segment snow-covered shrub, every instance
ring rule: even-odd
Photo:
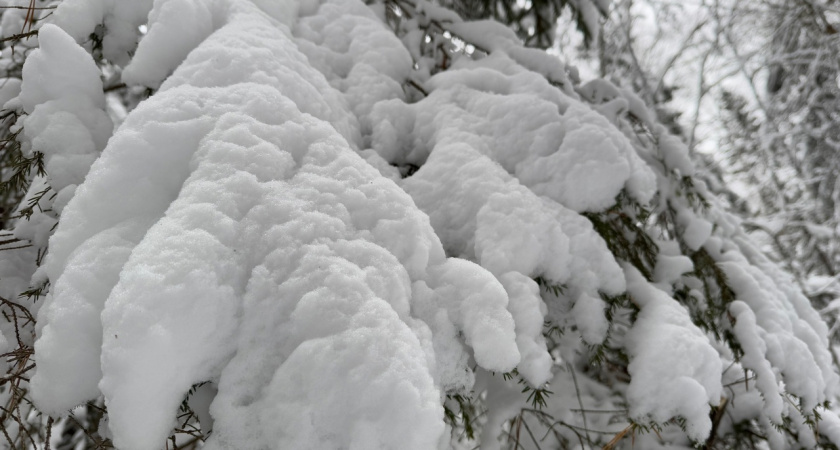
[[[32,247],[0,253],[0,276],[10,312],[23,307],[33,315],[22,338],[17,315],[1,328],[6,356],[34,349],[34,376],[18,379],[24,398],[52,419],[28,433],[16,419],[3,421],[6,438],[30,447],[106,442],[122,449],[184,448],[342,448],[375,449],[613,447],[750,446],[758,439],[775,448],[840,441],[840,420],[823,409],[838,387],[824,323],[786,274],[764,257],[694,176],[687,148],[660,125],[635,95],[604,80],[580,81],[574,69],[541,51],[523,47],[513,31],[493,21],[465,22],[449,10],[422,0],[364,4],[356,0],[162,0],[137,2],[64,0],[38,30],[39,47],[25,60],[20,91],[5,106],[21,113],[15,128],[22,155],[41,155],[44,173],[29,180],[29,190],[10,234]],[[101,77],[123,81],[103,89]]]

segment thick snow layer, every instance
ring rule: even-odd
[[[839,383],[828,347],[828,328],[798,289],[746,241],[730,217],[692,210],[673,193],[673,170],[685,176],[693,171],[686,147],[657,124],[639,97],[600,79],[574,90],[565,66],[539,50],[523,48],[511,30],[491,21],[465,22],[445,8],[421,0],[401,17],[402,40],[383,24],[384,8],[352,0],[146,0],[133,2],[64,0],[40,32],[40,46],[26,61],[23,84],[8,79],[0,90],[1,101],[23,111],[24,152],[43,152],[48,176],[35,178],[26,199],[49,187],[57,196],[44,201],[53,210],[19,222],[15,233],[42,248],[58,222],[36,281],[51,281],[38,317],[33,397],[39,409],[57,415],[102,394],[108,406],[108,431],[119,449],[157,449],[171,432],[179,405],[197,383],[205,383],[188,401],[199,415],[207,449],[272,448],[428,449],[445,447],[448,439],[442,404],[448,393],[470,396],[488,410],[481,438],[483,448],[497,448],[507,422],[528,406],[521,386],[501,375],[514,370],[532,387],[546,386],[556,393],[543,409],[576,429],[621,431],[608,414],[585,418],[584,411],[625,409],[639,423],[684,418],[688,437],[702,442],[711,429],[710,404],[718,404],[735,371],[752,370],[758,386],[727,404],[733,417],[760,420],[774,446],[785,442],[771,424],[803,418],[781,400],[785,392],[797,395],[806,410],[833,396]],[[583,213],[604,211],[624,193],[646,208],[653,199],[676,210],[675,241],[654,238],[659,250],[650,280],[614,255]],[[732,352],[699,330],[684,307],[671,297],[676,287],[698,288],[686,249],[707,251],[728,277],[737,298],[727,309],[744,358],[725,374]],[[123,68],[124,81],[158,89],[128,114],[113,137],[98,69],[84,48],[93,32],[102,42],[103,57]],[[431,19],[477,47],[473,58],[463,57],[433,77],[429,58],[418,51]],[[588,348],[606,342],[628,354],[630,381],[607,386],[581,367]],[[12,297],[27,287],[36,250],[0,259],[0,295]],[[626,292],[639,309],[635,322],[626,323],[625,310],[610,325],[603,296]],[[640,148],[620,118],[629,113],[647,125],[659,141],[657,150]],[[0,323],[0,350],[14,344],[9,324]],[[545,323],[564,331],[547,345]],[[583,19],[591,21],[597,11],[589,2]],[[828,420],[829,436],[837,435],[837,420]]]
[[[100,79],[100,73],[90,56],[59,28],[53,25],[45,25],[39,31],[39,47],[26,60],[23,70],[23,81],[19,98],[25,112],[32,113],[37,105],[50,101],[68,98],[74,100],[84,99],[95,106],[104,107],[105,100]]]
[[[373,106],[378,102],[389,99],[403,99],[403,90],[401,85],[407,78],[412,69],[411,55],[393,32],[382,26],[381,22],[368,7],[359,2],[327,1],[320,6],[315,14],[300,18],[294,28],[296,42],[313,66],[326,75],[332,86],[341,91],[359,121],[363,135],[370,135],[373,125],[370,116]]]
[[[149,27],[146,35],[139,44],[135,55],[122,73],[122,78],[126,83],[157,87],[185,58],[200,43],[214,30],[214,13],[223,7],[213,0],[204,2],[189,0],[157,0],[149,14]],[[186,19],[188,24],[182,23]]]
[[[746,364],[750,363],[760,369],[761,357],[766,358],[772,366],[779,369],[787,391],[801,397],[803,410],[809,411],[825,400],[825,393],[830,381],[836,382],[837,376],[831,367],[830,357],[820,344],[818,336],[810,326],[800,319],[790,303],[776,287],[776,283],[765,274],[753,266],[748,266],[737,260],[720,263],[738,299],[751,308],[758,330],[751,332],[753,336],[757,334],[763,339],[749,339],[744,345],[754,345],[747,354],[754,355]],[[743,333],[747,335],[747,326],[755,330],[756,326],[745,325]],[[765,371],[757,371],[757,375],[770,375]],[[771,382],[776,383],[775,379],[763,382],[766,387]],[[745,316],[748,322],[750,316]]]
[[[539,285],[531,279],[517,272],[509,272],[499,277],[503,284],[510,298],[510,303],[508,307],[512,314],[516,324],[517,335],[516,340],[522,360],[518,367],[518,372],[533,386],[540,386],[551,379],[553,360],[546,350],[546,341],[542,333],[543,329],[546,307],[540,295]]]
[[[718,236],[706,238],[703,247],[716,261],[725,274],[738,302],[733,303],[730,310],[737,318],[735,329],[745,353],[744,365],[756,373],[757,384],[764,397],[764,418],[768,421],[776,419],[777,406],[773,397],[776,385],[783,386],[785,391],[798,397],[802,411],[809,412],[816,406],[836,395],[840,380],[835,370],[832,357],[828,349],[828,330],[825,323],[791,278],[763,255],[746,237],[737,220],[719,209],[714,220]],[[794,408],[784,408],[784,414],[798,414]],[[783,439],[779,436],[774,448],[783,448]]]
[[[457,143],[466,143],[499,164],[537,194],[546,196],[575,211],[597,211],[612,205],[623,187],[642,203],[649,202],[656,189],[654,173],[639,157],[624,136],[600,115],[571,97],[562,98],[563,108],[558,112],[558,103],[539,95],[545,86],[520,73],[507,74],[492,65],[499,65],[512,73],[518,65],[509,57],[489,57],[433,77],[428,83],[435,90],[420,102],[408,106],[396,101],[382,103],[374,108],[375,124],[372,146],[387,160],[393,163],[423,164],[436,146]],[[551,87],[555,96],[565,97],[560,91]]]
[[[112,132],[113,125],[104,110],[105,102],[99,71],[90,55],[62,30],[54,25],[46,24],[39,31],[40,46],[27,58],[22,70],[25,80],[20,84],[20,95],[9,103],[27,113],[17,124],[23,127],[23,151],[30,157],[36,152],[43,154],[44,167],[47,173],[46,179],[37,179],[31,184],[27,193],[28,200],[41,198],[35,213],[28,221],[18,221],[14,233],[18,238],[31,240],[36,246],[44,247],[55,222],[54,214],[60,214],[65,204],[74,194],[77,185],[83,181],[91,165],[105,146]]]
[[[39,358],[36,374],[32,381],[33,399],[46,413],[60,414],[82,403],[99,395],[98,383],[102,375],[100,364],[102,340],[102,325],[99,318],[105,302],[117,280],[131,250],[141,238],[144,227],[127,223],[101,233],[89,240],[86,245],[73,255],[67,270],[52,288],[39,314],[39,339],[36,345]],[[64,339],[73,338],[74,345],[68,346]],[[61,377],[62,382],[56,382],[55,377]]]
[[[697,441],[703,441],[710,432],[712,424],[709,418],[710,404],[718,405],[723,389],[721,382],[722,364],[717,351],[712,346],[705,334],[694,325],[686,310],[670,296],[652,285],[633,267],[625,266],[629,294],[640,309],[637,319],[627,336],[626,350],[631,359],[628,368],[631,378],[627,393],[630,409],[630,416],[644,424],[649,419],[662,423],[676,416],[682,416],[686,421],[686,430],[689,437]]]
[[[445,371],[470,370],[462,352],[436,354],[437,348],[466,346],[477,363],[488,370],[508,372],[521,361],[514,325],[521,322],[533,337],[534,319],[519,313],[516,323],[508,309],[508,295],[503,285],[479,265],[446,257],[426,217],[403,191],[364,162],[337,130],[358,130],[343,110],[340,94],[309,66],[285,28],[245,2],[220,2],[206,5],[223,21],[162,84],[159,92],[131,112],[75,196],[66,207],[43,270],[54,285],[35,349],[49,360],[39,365],[33,382],[40,408],[57,412],[96,395],[96,380],[106,398],[115,445],[129,449],[157,448],[170,431],[177,407],[192,384],[212,379],[219,389],[210,410],[216,422],[208,448],[276,447],[303,448],[434,448],[444,431],[440,401]],[[427,324],[413,317],[412,297],[417,292],[417,307],[438,321]],[[164,50],[151,39],[137,54]],[[66,379],[78,380],[81,389],[68,393]],[[159,23],[150,23],[149,37]],[[471,381],[460,377],[463,388]]]
[[[473,263],[462,259],[450,258],[442,265],[433,269],[430,274],[432,283],[446,308],[454,324],[463,331],[467,344],[474,348],[476,362],[482,367],[492,371],[507,372],[515,368],[521,358],[515,341],[514,322],[508,310],[508,297],[504,287],[496,278]]]
[[[130,1],[108,0],[67,0],[59,3],[56,9],[48,19],[63,29],[80,44],[89,46],[92,41],[89,37],[99,31],[98,26],[102,26],[101,40],[103,57],[116,64],[123,65],[129,61],[140,37],[139,27],[146,23],[149,13],[153,6],[153,0],[134,0]],[[188,28],[195,23],[191,16],[181,16],[182,26]],[[154,3],[165,3],[160,0]]]
[[[599,298],[599,291],[614,294],[624,291],[624,279],[621,270],[601,237],[597,235],[587,220],[549,199],[541,198],[519,183],[499,165],[466,144],[437,145],[421,169],[417,173],[403,181],[402,185],[421,209],[429,214],[433,225],[449,254],[474,259],[498,277],[514,273],[530,277],[541,277],[559,285],[565,284],[578,294],[573,321],[584,333],[587,342],[601,343],[606,335],[607,325],[604,302]],[[517,334],[520,340],[535,339],[532,331],[517,324]],[[545,314],[537,302],[529,302],[532,306],[528,314],[544,318]],[[534,374],[528,381],[548,380]]]
[[[754,313],[744,302],[736,301],[729,306],[730,312],[735,319],[733,330],[744,352],[740,364],[756,373],[756,385],[762,395],[765,404],[764,413],[775,423],[780,424],[782,419],[783,406],[783,399],[779,389],[779,385],[770,363],[765,357],[767,347],[756,324],[756,318]]]
[[[692,250],[697,250],[702,247],[704,243],[708,240],[712,233],[713,229],[713,224],[707,220],[696,215],[691,209],[684,207],[678,211],[677,218],[677,223],[683,228],[681,236],[688,247]]]

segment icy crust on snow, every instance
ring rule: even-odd
[[[634,266],[625,265],[625,274],[628,285],[627,291],[640,310],[636,321],[626,336],[626,350],[631,359],[627,369],[632,378],[626,392],[630,410],[630,416],[641,423],[647,423],[649,419],[662,424],[677,415],[685,418],[688,437],[696,441],[702,441],[708,436],[712,426],[709,416],[710,404],[717,405],[723,392],[721,381],[722,366],[718,351],[713,347],[705,334],[694,325],[685,308],[667,294],[649,283]]]
[[[431,78],[427,84],[434,91],[422,101],[409,105],[396,100],[378,104],[373,111],[375,122],[372,146],[389,162],[422,165],[436,146],[460,142],[468,144],[500,165],[535,193],[546,196],[575,211],[598,211],[612,205],[622,188],[644,205],[652,198],[656,188],[654,173],[639,157],[625,136],[598,113],[552,86],[542,77],[524,69],[503,53],[497,52],[484,59],[467,62]],[[546,90],[553,91],[551,96],[540,96]]]
[[[36,152],[42,153],[47,178],[36,177],[27,193],[27,199],[35,199],[48,188],[52,191],[43,196],[34,215],[28,220],[16,222],[15,237],[31,240],[37,247],[44,247],[56,220],[54,216],[60,214],[65,204],[73,195],[77,185],[83,181],[91,165],[105,146],[111,134],[113,125],[104,110],[105,102],[99,71],[89,54],[61,29],[48,23],[39,30],[40,47],[27,58],[22,71],[25,80],[21,83],[19,96],[10,102],[12,107],[19,107],[27,114],[19,123],[23,128],[23,152],[30,157]],[[51,210],[56,214],[43,212]]]
[[[105,395],[115,446],[128,449],[157,449],[171,430],[177,408],[192,384],[210,380],[219,387],[210,409],[216,424],[207,448],[335,448],[435,448],[443,432],[442,388],[469,389],[471,359],[488,371],[509,372],[520,362],[520,340],[514,326],[534,331],[536,318],[526,313],[510,316],[506,286],[475,263],[447,258],[427,216],[417,209],[408,195],[364,162],[338,130],[354,131],[341,107],[340,96],[297,50],[287,28],[247,2],[215,2],[212,7],[221,24],[181,64],[154,95],[131,112],[63,213],[43,270],[55,286],[39,317],[38,364],[32,386],[40,409],[53,412],[64,411],[101,392]],[[538,309],[532,284],[512,278],[507,283],[527,311]]]

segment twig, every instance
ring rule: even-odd
[[[51,431],[53,424],[54,419],[50,416],[47,421],[47,427],[45,443],[45,450],[50,450]]]
[[[409,85],[413,87],[419,91],[425,96],[427,97],[429,94],[429,92],[425,90],[425,89],[412,79],[409,79],[405,82]]]
[[[613,439],[608,442],[603,448],[603,450],[611,450],[625,437],[627,433],[633,431],[633,424],[629,425],[613,437]]]
[[[126,83],[120,83],[113,85],[104,88],[102,92],[109,92],[125,88],[127,87]]]
[[[713,445],[716,438],[717,431],[721,421],[725,413],[725,410],[728,404],[728,398],[722,397],[720,404],[717,410],[714,418],[712,424],[712,428],[709,436],[707,440],[705,445],[707,449],[711,449]]]
[[[14,40],[19,40],[23,38],[27,38],[38,34],[39,30],[34,30],[25,33],[21,33],[14,35],[1,39],[0,38],[0,43],[9,41]]]
[[[524,420],[520,413],[520,421],[522,425],[524,425],[527,432],[531,438],[538,450],[542,450],[541,447],[535,437],[530,428]]]
[[[583,403],[575,373],[574,369],[571,364],[567,361],[567,366],[572,376],[577,398],[581,409],[580,411],[582,418],[586,435],[587,440],[592,443],[591,438],[589,435],[587,420],[585,412],[585,407]]]
[[[0,6],[0,9],[10,9],[33,10],[52,10],[57,8],[57,6],[35,7],[37,6]]]

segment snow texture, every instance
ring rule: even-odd
[[[625,266],[629,294],[640,309],[638,317],[627,337],[626,350],[631,359],[628,369],[631,379],[627,394],[630,405],[630,416],[641,423],[647,423],[649,419],[662,423],[677,415],[686,419],[686,432],[691,439],[698,441],[704,440],[711,430],[712,424],[709,418],[710,404],[715,405],[719,403],[723,389],[721,382],[722,365],[718,353],[712,346],[705,334],[694,325],[686,310],[668,295],[647,282],[636,268]]]
[[[448,327],[462,333],[477,363],[488,370],[508,372],[521,361],[506,289],[490,273],[470,262],[447,258],[427,219],[404,192],[357,156],[346,139],[355,124],[339,92],[305,61],[288,29],[249,3],[218,1],[200,5],[222,20],[165,81],[161,79],[177,58],[151,58],[158,52],[184,53],[153,37],[173,27],[163,13],[152,14],[148,33],[132,63],[135,78],[162,85],[158,92],[129,115],[63,214],[43,270],[55,286],[42,315],[36,351],[48,360],[38,366],[33,382],[39,407],[47,411],[63,411],[95,395],[97,387],[106,397],[115,445],[128,449],[155,448],[169,434],[177,407],[192,384],[210,380],[219,386],[210,409],[216,424],[207,448],[275,447],[304,448],[432,448],[443,434],[440,382],[432,331]],[[431,292],[419,292],[415,302],[445,322],[428,325],[412,316],[411,299],[424,283]],[[534,319],[518,314],[534,340]],[[73,353],[64,352],[67,341],[77,343]],[[148,57],[160,64],[133,65]],[[327,17],[335,5],[323,5]]]
[[[597,211],[612,205],[623,187],[642,203],[649,202],[656,189],[654,174],[635,152],[626,138],[604,118],[579,102],[548,85],[544,77],[531,78],[535,73],[526,71],[503,53],[495,53],[488,58],[464,64],[464,68],[447,70],[427,82],[435,91],[418,103],[406,105],[396,101],[382,103],[374,109],[375,123],[372,147],[390,162],[422,165],[435,147],[447,144],[465,142],[500,165],[536,194],[546,196],[574,211]],[[553,95],[540,95],[547,86]]]
[[[91,35],[96,35],[101,42],[103,56],[113,63],[120,65],[126,64],[134,51],[141,36],[139,27],[147,22],[148,15],[153,6],[153,0],[134,0],[130,1],[108,0],[67,0],[59,3],[50,20],[61,28],[81,45],[92,45]],[[187,25],[195,25],[191,17]],[[158,0],[158,4],[166,2]]]
[[[785,391],[798,397],[805,413],[837,393],[838,380],[828,348],[828,328],[794,284],[747,241],[735,220],[715,208],[707,215],[674,198],[671,176],[694,173],[686,146],[665,131],[637,96],[602,79],[573,88],[571,69],[544,53],[524,48],[510,29],[491,21],[466,22],[447,9],[421,0],[401,41],[371,8],[356,0],[137,0],[64,0],[39,32],[40,47],[27,58],[22,84],[13,78],[0,85],[0,101],[27,113],[22,122],[25,154],[43,153],[48,176],[34,179],[26,199],[50,188],[49,211],[19,222],[14,234],[50,251],[33,281],[50,281],[50,290],[39,311],[32,395],[39,410],[57,415],[103,394],[108,407],[108,428],[118,449],[158,449],[174,427],[177,409],[187,394],[204,430],[213,428],[205,449],[271,448],[430,449],[449,444],[442,403],[448,394],[481,394],[488,409],[481,448],[498,448],[498,432],[527,405],[519,387],[499,375],[515,370],[530,387],[550,386],[557,396],[546,408],[559,420],[578,423],[568,405],[608,409],[629,407],[629,417],[640,423],[685,418],[684,438],[703,442],[711,429],[710,405],[718,405],[732,376],[722,369],[733,354],[694,325],[688,310],[674,298],[676,287],[695,287],[693,252],[706,252],[724,272],[737,299],[727,306],[743,356],[738,367],[755,372],[757,389],[740,395],[731,413],[750,420],[759,415],[772,446],[786,442],[771,426],[800,413],[781,402]],[[673,209],[677,240],[660,240],[650,279],[615,256],[584,214],[601,214],[619,199]],[[126,116],[113,136],[99,70],[86,50],[91,34],[101,40],[103,56],[121,68],[123,82],[156,90]],[[416,27],[433,20],[475,47],[478,57],[459,59],[432,77],[429,58],[406,46],[425,37]],[[620,345],[629,357],[630,384],[609,388],[574,367],[585,347]],[[23,262],[0,258],[0,295],[12,297],[29,285]],[[638,311],[635,321],[616,331],[607,320],[608,298],[627,292]],[[656,134],[657,152],[639,148],[618,121],[629,113]],[[586,24],[593,25],[608,2],[576,2]],[[549,354],[545,322],[566,330]],[[592,429],[608,430],[616,424],[590,416]],[[840,422],[832,416],[825,434],[836,441]],[[0,350],[9,347],[11,331],[0,326]],[[19,22],[14,14],[2,18],[3,33]],[[412,85],[429,93],[420,99],[408,94]]]
[[[43,155],[44,167],[48,175],[47,179],[37,179],[30,185],[27,195],[30,199],[44,197],[33,217],[26,221],[18,221],[15,230],[16,237],[30,240],[38,246],[44,246],[57,219],[49,211],[60,214],[65,204],[73,195],[77,185],[83,181],[91,165],[105,146],[112,132],[112,123],[104,110],[105,102],[99,71],[90,55],[80,47],[60,28],[48,24],[39,29],[40,47],[32,52],[23,67],[23,77],[27,80],[21,83],[19,96],[9,102],[14,107],[20,107],[27,115],[20,121],[25,139],[22,151],[31,158],[36,152]],[[43,195],[50,190],[50,195]]]

